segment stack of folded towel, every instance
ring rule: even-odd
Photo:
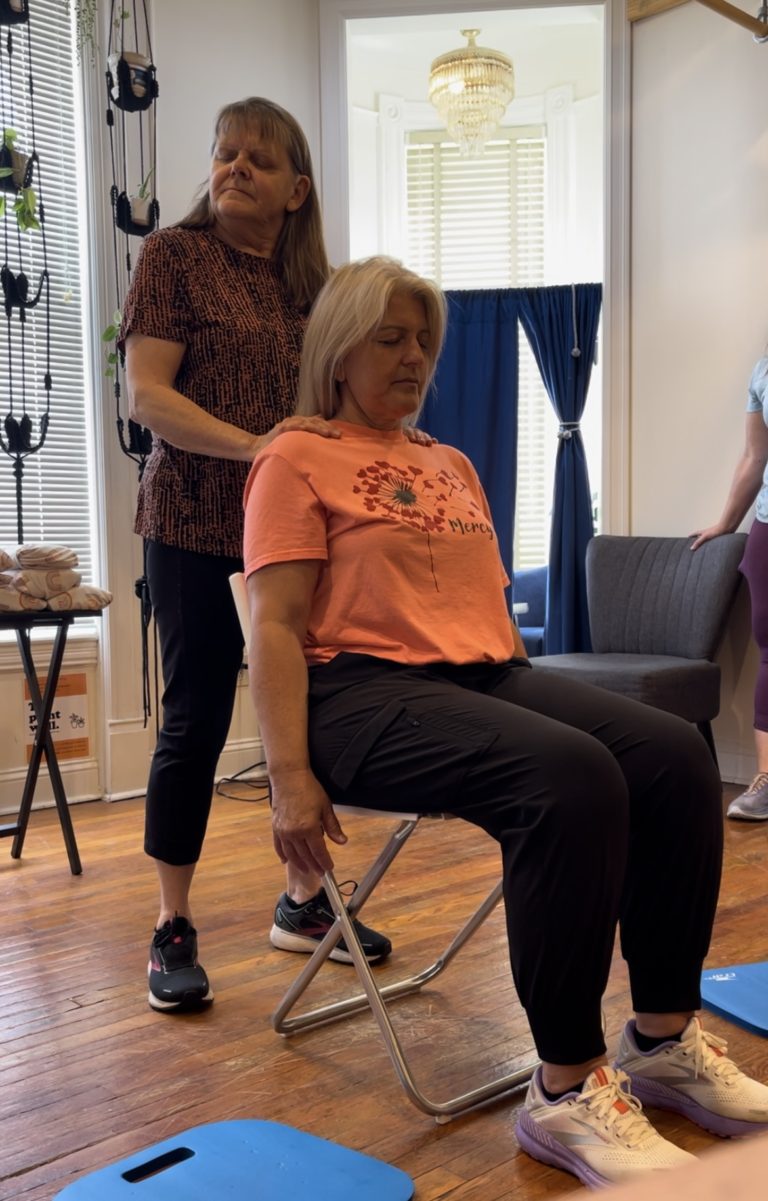
[[[69,547],[47,544],[25,544],[10,552],[0,549],[0,613],[48,610],[101,610],[112,601],[112,594],[94,586],[81,583],[81,574],[74,569],[78,566],[78,555]]]

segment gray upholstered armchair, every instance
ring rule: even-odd
[[[716,758],[711,723],[720,708],[720,668],[713,660],[741,579],[738,569],[747,535],[737,533],[717,537],[691,552],[691,538],[597,536],[588,543],[586,562],[588,605],[593,652],[545,656],[532,660],[534,670],[565,674],[669,711],[696,724]]]

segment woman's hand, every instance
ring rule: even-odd
[[[405,426],[403,430],[407,439],[412,443],[425,446],[430,446],[436,443],[437,439],[433,437],[425,431],[412,426]]]
[[[311,771],[305,768],[294,771],[281,773],[272,780],[272,825],[275,850],[283,863],[290,863],[306,874],[310,872],[321,874],[333,869],[333,862],[325,842],[326,837],[340,846],[348,841],[334,812],[329,798]]]
[[[691,546],[690,550],[696,550],[707,541],[733,531],[719,523],[716,524],[701,531],[694,531],[691,536],[695,539]]]
[[[286,432],[301,431],[314,433],[327,438],[339,438],[340,434],[338,430],[329,424],[326,420],[319,416],[291,416],[278,423],[265,435],[258,440],[257,453],[282,433]]]

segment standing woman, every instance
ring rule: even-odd
[[[736,530],[756,499],[755,519],[749,533],[741,569],[747,579],[750,591],[753,633],[760,655],[754,702],[754,721],[757,773],[746,790],[731,801],[726,814],[731,818],[757,821],[768,820],[768,357],[762,357],[756,365],[750,379],[747,407],[745,447],[737,464],[725,506],[718,523],[698,532],[691,549],[696,549],[707,540]]]
[[[125,304],[122,331],[131,419],[154,432],[153,448],[140,485],[135,531],[146,539],[148,580],[161,651],[164,682],[163,723],[152,761],[147,791],[145,851],[155,859],[160,885],[159,912],[149,955],[149,1004],[160,1011],[214,999],[205,971],[197,960],[197,939],[188,898],[209,815],[216,766],[230,726],[243,642],[227,578],[242,568],[243,488],[251,462],[263,447],[286,430],[303,429],[327,438],[337,435],[321,418],[292,417],[306,314],[329,273],[308,145],[296,120],[278,105],[259,97],[224,106],[218,116],[207,188],[179,225],[153,233],[145,240]],[[270,937],[283,949],[311,951],[333,917],[317,874],[290,869]],[[382,935],[364,929],[364,942],[371,960],[385,958],[392,946]]]

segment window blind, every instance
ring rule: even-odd
[[[426,132],[410,133],[406,148],[407,204],[407,261],[410,268],[437,281],[445,289],[496,288],[539,285],[544,283],[546,142],[541,128],[514,128],[489,141],[480,157],[462,157],[457,146],[440,133]],[[519,435],[515,535],[515,566],[535,566],[548,560],[551,495],[557,423],[526,338],[520,328],[519,405]]]
[[[80,224],[85,202],[86,179],[77,154],[74,54],[68,6],[60,0],[37,0],[30,6],[36,147],[40,158],[41,189],[44,206],[51,302],[51,369],[52,383],[49,431],[42,450],[24,460],[23,491],[24,541],[70,545],[77,552],[84,581],[92,580],[91,521],[80,255]],[[17,149],[31,150],[31,111],[28,92],[27,26],[13,26],[13,96],[7,70],[3,72],[2,110],[6,121],[17,133]],[[26,409],[33,423],[33,444],[39,436],[39,421],[47,403],[42,379],[46,370],[45,316],[42,300],[37,309],[29,313],[26,328]],[[17,543],[15,479],[11,460],[0,454],[0,545],[14,548]],[[21,233],[23,266],[35,288],[43,265],[41,231]],[[0,309],[0,406],[3,420],[9,409],[9,344],[5,313]],[[18,310],[14,310],[11,325],[14,414],[21,417],[21,341]],[[4,218],[11,268],[18,272],[16,221],[12,211]]]

